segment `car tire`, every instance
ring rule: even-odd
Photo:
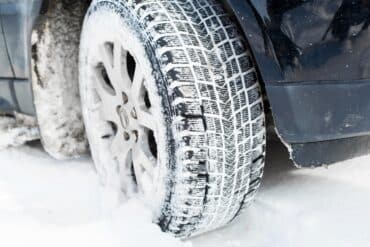
[[[45,150],[53,157],[60,160],[78,157],[88,152],[88,147],[82,117],[82,113],[80,105],[78,79],[78,57],[80,34],[84,15],[88,6],[86,1],[81,0],[72,2],[68,1],[54,1],[49,4],[48,11],[39,17],[32,34],[32,84],[37,121],[40,131],[41,141]]]
[[[80,50],[80,90],[84,120],[92,154],[97,170],[105,182],[115,186],[127,194],[139,193],[153,212],[153,221],[159,224],[163,231],[171,233],[179,237],[189,237],[224,226],[235,218],[244,206],[251,202],[261,181],[265,157],[265,122],[262,97],[255,67],[246,43],[236,25],[220,3],[214,0],[190,1],[175,0],[165,1],[132,1],[94,0],[91,5],[84,22]]]

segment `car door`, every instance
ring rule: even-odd
[[[4,11],[3,7],[4,1],[0,0],[0,111],[4,112],[8,112],[14,109],[15,107],[13,82],[14,74],[11,66],[9,53],[7,47],[6,41],[4,33],[4,28],[3,17]]]
[[[13,110],[19,111],[23,113],[34,114],[32,99],[30,68],[31,55],[30,46],[31,33],[34,22],[38,15],[42,1],[40,0],[0,0],[1,37],[0,44],[1,49],[0,52],[0,77],[5,78],[0,92],[1,97],[13,106]]]
[[[29,29],[30,31],[29,25],[31,24],[30,17],[30,9],[32,6],[32,0],[0,0],[0,4],[2,11],[2,15],[3,31],[8,50],[9,57],[15,77],[19,79],[27,79],[29,76],[29,68],[28,64],[29,58]]]

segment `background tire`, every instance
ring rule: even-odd
[[[158,200],[153,205],[154,219],[164,231],[172,233],[180,237],[188,237],[223,226],[235,218],[244,206],[249,204],[254,197],[262,176],[265,157],[265,123],[261,93],[254,65],[246,44],[236,25],[218,1],[209,0],[193,1],[174,0],[164,1],[132,1],[94,0],[85,20],[82,36],[80,59],[80,88],[85,122],[89,141],[96,166],[106,179],[115,178],[108,173],[127,169],[117,178],[125,181],[123,188],[130,177],[129,169],[109,156],[109,142],[117,138],[114,128],[109,130],[108,134],[98,133],[99,126],[103,126],[101,118],[96,112],[99,106],[93,104],[100,101],[94,97],[94,69],[97,65],[96,45],[100,37],[111,38],[115,33],[122,44],[140,63],[145,64],[149,69],[144,70],[149,79],[146,86],[152,103],[159,109],[153,118],[161,127],[159,133],[155,133],[158,155],[162,157],[158,165],[160,174],[153,183],[156,193],[143,197],[153,197]],[[134,171],[130,180],[136,181],[138,174]]]
[[[88,6],[86,2],[79,0],[72,3],[63,1],[52,1],[47,12],[39,18],[32,35],[32,84],[37,118],[41,136],[41,140],[45,150],[52,156],[57,159],[65,159],[79,156],[88,152],[87,141],[85,135],[80,104],[78,85],[78,56],[80,35],[83,18]]]

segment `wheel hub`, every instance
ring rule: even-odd
[[[117,108],[117,112],[119,120],[120,118],[120,123],[124,133],[124,138],[127,142],[132,136],[134,142],[137,142],[139,138],[140,128],[140,124],[139,124],[137,115],[135,107],[130,104],[128,98],[126,99],[128,100],[118,107]]]

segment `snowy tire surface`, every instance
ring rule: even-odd
[[[78,81],[78,54],[80,35],[84,15],[88,6],[83,0],[73,2],[55,1],[50,4],[48,12],[40,17],[32,34],[32,84],[38,124],[40,130],[41,140],[45,150],[52,156],[57,159],[65,159],[77,157],[88,152],[88,147],[82,117],[82,113],[80,103]]]
[[[189,237],[224,226],[235,218],[245,206],[251,202],[260,184],[265,158],[265,122],[262,97],[254,64],[245,42],[236,25],[220,3],[214,0],[185,1],[181,0],[155,1],[94,0],[87,14],[83,27],[80,52],[80,89],[85,123],[91,150],[96,167],[106,183],[115,184],[124,192],[136,191],[142,194],[144,199],[153,210],[153,220],[165,231],[180,237]],[[145,153],[145,146],[151,150],[151,156],[145,158],[139,153]],[[148,129],[153,130],[154,138],[149,138]]]

